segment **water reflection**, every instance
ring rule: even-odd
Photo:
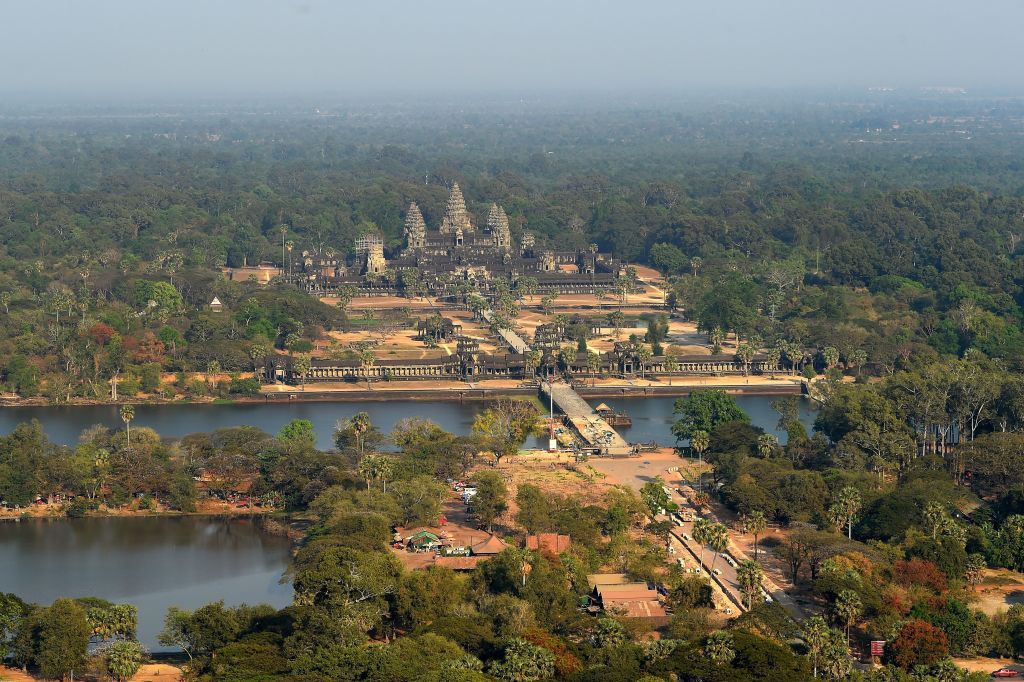
[[[98,518],[63,520],[38,519],[0,523],[0,591],[14,593],[27,600],[46,604],[58,597],[96,596],[135,604],[140,609],[139,638],[153,648],[167,606],[194,608],[222,598],[229,604],[268,603],[281,607],[291,602],[291,586],[278,583],[290,557],[290,543],[286,538],[262,532],[258,520],[187,517],[150,517],[146,518]]]

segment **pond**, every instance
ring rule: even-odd
[[[14,593],[26,601],[47,604],[60,597],[100,597],[114,602],[134,604],[139,610],[138,640],[155,651],[163,650],[155,642],[168,607],[196,608],[221,599],[228,605],[267,603],[279,608],[289,605],[293,597],[290,584],[279,582],[289,562],[291,542],[285,537],[264,532],[260,519],[201,517],[113,517],[76,519],[35,519],[0,522],[0,592]]]
[[[474,418],[487,404],[482,401],[431,401],[395,400],[356,402],[302,402],[214,404],[137,404],[132,427],[151,427],[164,437],[178,437],[193,433],[240,425],[255,425],[272,435],[291,419],[308,419],[316,429],[318,448],[325,449],[333,447],[332,432],[337,421],[365,410],[376,426],[387,434],[401,418],[424,417],[432,420],[448,431],[459,434],[468,433]],[[0,433],[8,433],[20,422],[38,418],[53,443],[75,445],[82,430],[98,423],[113,428],[124,428],[116,405],[91,406],[50,406],[10,407],[0,409]],[[622,431],[627,440],[639,442],[655,441],[667,445],[676,442],[670,431],[674,398],[666,397],[589,399],[591,406],[604,402],[633,416],[634,426]],[[737,396],[737,402],[751,417],[754,424],[774,433],[778,416],[770,405],[775,396]],[[808,400],[801,399],[801,415],[810,430],[813,419]],[[533,447],[544,447],[547,439],[537,438],[527,444]]]

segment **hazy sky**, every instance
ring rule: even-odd
[[[255,93],[386,91],[639,90],[680,91],[688,88],[954,85],[1024,91],[1024,41],[1018,36],[1024,21],[1022,0],[619,0],[357,0],[0,0],[0,92],[59,95],[116,93],[120,94]]]

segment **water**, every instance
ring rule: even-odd
[[[616,427],[625,439],[631,442],[646,442],[655,441],[664,445],[675,444],[675,438],[671,432],[671,426],[675,419],[673,414],[674,398],[609,398],[601,400],[592,399],[587,402],[595,406],[603,402],[614,410],[624,412],[630,416],[633,422],[631,427]],[[779,415],[770,405],[777,397],[740,395],[735,397],[737,404],[751,419],[751,423],[778,437],[781,443],[786,444],[786,432],[776,429]],[[810,434],[815,416],[810,399],[800,398],[799,403],[800,418]]]
[[[133,427],[151,427],[164,437],[180,437],[188,434],[241,425],[254,425],[273,435],[291,419],[306,419],[312,422],[316,431],[318,448],[325,449],[333,447],[332,434],[337,421],[361,411],[367,412],[376,426],[386,434],[404,417],[424,417],[432,420],[448,431],[458,434],[468,434],[474,418],[487,404],[482,401],[428,401],[397,400],[357,402],[288,402],[257,404],[137,404]],[[0,408],[0,433],[7,433],[20,422],[38,418],[51,440],[57,444],[75,445],[82,430],[98,423],[115,429],[124,428],[116,405],[91,406],[43,406]],[[633,417],[633,427],[621,430],[627,440],[638,442],[656,441],[666,445],[676,443],[670,431],[674,398],[656,397],[652,398],[592,398],[587,401],[595,406],[602,402]],[[751,416],[753,423],[785,440],[785,434],[776,430],[778,415],[769,405],[776,398],[767,396],[736,396],[739,406]],[[801,417],[810,430],[813,419],[808,400],[801,400]],[[536,438],[526,444],[530,447],[545,447],[547,438]]]
[[[95,596],[121,603],[133,603],[139,610],[139,641],[155,650],[161,650],[156,641],[168,606],[193,609],[221,599],[228,605],[269,603],[279,609],[292,603],[292,587],[279,582],[290,558],[290,540],[261,531],[259,520],[244,518],[174,517],[116,518],[55,519],[34,519],[18,522],[0,522],[0,592],[11,592],[28,601],[49,605],[55,598]]]

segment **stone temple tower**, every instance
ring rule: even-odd
[[[356,250],[358,254],[365,257],[364,274],[369,275],[379,275],[383,273],[387,270],[387,262],[384,256],[384,243],[381,235],[371,234],[365,234],[357,239],[356,244]]]
[[[416,203],[412,201],[407,212],[404,229],[408,248],[413,249],[424,248],[426,241],[426,226],[421,211]]]
[[[440,228],[440,232],[446,234],[453,233],[460,229],[465,233],[474,232],[474,228],[458,183],[453,183],[450,195],[447,203],[445,213]]]
[[[494,241],[494,246],[498,249],[506,251],[510,250],[511,246],[511,236],[508,218],[503,208],[494,203],[491,207],[487,220],[487,225],[492,237]]]

